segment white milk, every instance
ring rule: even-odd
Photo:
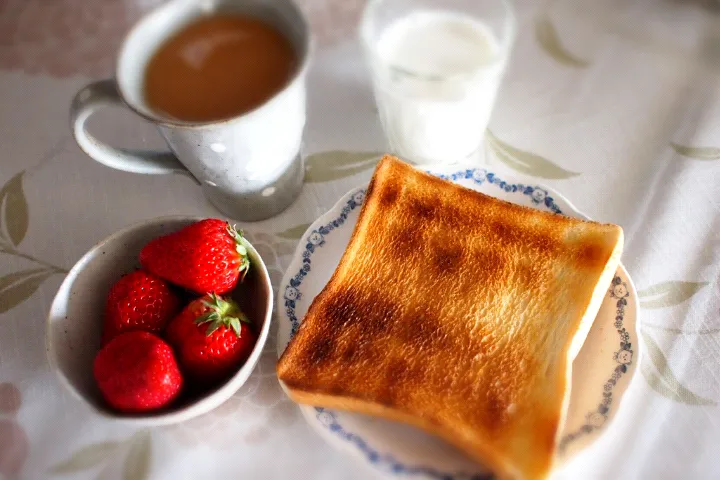
[[[443,162],[449,163],[473,159],[481,144],[490,116],[504,68],[506,54],[488,27],[471,17],[443,11],[417,11],[393,22],[380,33],[375,48],[375,55],[372,64],[376,97],[380,115],[390,145],[402,158],[419,163]]]

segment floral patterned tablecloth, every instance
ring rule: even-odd
[[[518,3],[519,36],[491,124],[485,153],[487,162],[560,190],[591,218],[621,224],[627,233],[624,261],[640,292],[641,365],[607,434],[558,475],[563,478],[720,478],[719,346],[720,328],[720,22],[712,1],[625,0],[556,0],[544,3],[528,0]],[[55,292],[70,267],[94,243],[122,227],[155,216],[175,214],[217,215],[189,179],[178,176],[137,176],[107,169],[86,157],[73,142],[66,122],[71,96],[89,80],[111,74],[114,53],[128,27],[159,0],[3,0],[0,9],[0,479],[91,478],[140,480],[146,478],[275,478],[350,479],[375,478],[378,473],[327,446],[301,418],[297,407],[284,397],[274,375],[274,333],[251,380],[232,399],[208,415],[171,427],[141,431],[97,417],[61,388],[47,364],[44,343],[45,316]],[[276,285],[304,228],[349,189],[368,180],[378,153],[386,148],[354,29],[363,2],[354,0],[302,0],[320,44],[309,78],[308,124],[305,137],[308,170],[303,194],[287,212],[264,222],[242,225],[268,264]],[[162,144],[152,128],[122,111],[108,111],[93,119],[91,127],[99,136],[120,145],[153,147]]]

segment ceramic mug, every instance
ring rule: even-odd
[[[253,221],[268,218],[281,212],[293,202],[302,188],[304,170],[300,152],[302,134],[306,118],[306,95],[305,80],[311,49],[311,38],[308,23],[299,8],[290,0],[172,0],[146,16],[133,28],[124,41],[117,61],[115,78],[92,83],[79,91],[73,100],[70,111],[72,132],[79,146],[95,160],[114,169],[143,174],[181,173],[190,175],[199,183],[210,202],[224,214],[238,220]],[[247,14],[264,20],[284,34],[294,47],[299,58],[297,70],[284,88],[256,109],[229,119],[207,122],[188,122],[166,117],[150,109],[144,99],[144,73],[149,60],[165,40],[198,18],[214,12],[235,12]],[[169,151],[143,151],[111,147],[94,137],[86,129],[87,119],[98,109],[109,105],[122,105],[156,125],[169,147]]]

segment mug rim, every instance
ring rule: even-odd
[[[302,44],[304,48],[304,53],[298,67],[283,86],[262,103],[252,109],[230,117],[207,121],[188,121],[178,120],[163,116],[150,114],[138,108],[136,103],[131,102],[118,80],[118,74],[120,70],[120,64],[130,39],[136,35],[140,29],[157,16],[161,15],[164,10],[172,8],[175,3],[183,3],[183,0],[172,0],[151,10],[141,17],[132,27],[125,36],[115,60],[115,67],[113,79],[117,90],[124,104],[134,113],[154,124],[172,128],[201,129],[231,123],[252,116],[286,92],[300,79],[304,77],[309,67],[310,59],[314,50],[314,40],[308,19],[304,12],[294,0],[282,0],[293,9],[301,21],[301,26],[304,33]],[[203,17],[198,14],[193,20]],[[282,35],[287,38],[286,34],[281,31]],[[217,10],[209,10],[208,12],[214,12]],[[164,36],[163,41],[168,39]]]

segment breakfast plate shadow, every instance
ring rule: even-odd
[[[558,465],[566,463],[578,452],[593,443],[605,430],[618,411],[622,398],[639,363],[639,349],[636,325],[638,310],[636,289],[624,266],[620,265],[607,291],[595,321],[582,349],[574,361],[570,403],[566,422],[560,438]],[[301,405],[300,409],[311,426],[332,445],[371,465],[375,469],[388,475],[427,479],[460,480],[492,478],[490,472],[441,439],[410,426],[375,417],[330,409]],[[367,191],[364,186],[351,190],[330,210],[315,221],[303,235],[279,289],[277,306],[278,326],[277,348],[279,357],[297,330],[315,296],[319,294],[334,272],[349,241]],[[580,218],[587,218],[560,194],[546,187],[527,183],[523,179],[498,174],[488,168],[448,165],[424,167],[432,174],[499,199],[549,212]]]

